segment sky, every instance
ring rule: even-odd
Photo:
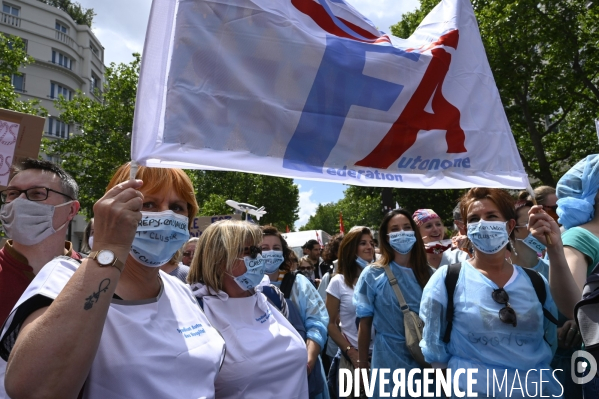
[[[93,8],[96,14],[93,23],[92,30],[105,48],[104,55],[105,64],[108,65],[112,62],[119,63],[129,63],[132,59],[131,53],[136,52],[143,53],[143,46],[151,4],[150,0],[76,0],[85,8]],[[294,182],[298,185],[300,193],[300,204],[299,219],[294,226],[298,228],[308,222],[310,216],[314,214],[318,205],[335,202],[341,199],[346,186],[342,184],[295,179]],[[349,2],[359,11],[368,18],[382,31],[389,32],[389,27],[399,21],[404,13],[412,11],[419,6],[419,0],[350,0]],[[262,204],[253,204],[259,206]]]

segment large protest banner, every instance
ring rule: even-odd
[[[410,38],[404,40],[381,32],[343,0],[232,0],[227,2],[204,0],[154,0],[147,32],[134,123],[131,157],[141,165],[241,171],[288,177],[341,182],[358,185],[423,188],[459,188],[477,186],[524,188],[528,182],[496,87],[469,0],[444,0],[428,15]]]

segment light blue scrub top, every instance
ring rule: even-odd
[[[327,337],[329,318],[324,301],[312,283],[304,276],[298,273],[294,282],[289,299],[295,305],[299,312],[306,331],[306,337],[319,344],[322,353],[325,348]],[[311,397],[311,399],[329,399],[330,397],[326,381],[326,374],[321,362],[320,370],[313,370],[312,372],[320,372],[325,383],[323,392],[317,395]],[[281,282],[270,282],[280,288]]]
[[[557,347],[556,326],[545,318],[531,282],[520,266],[513,265],[518,274],[504,288],[509,296],[509,302],[517,316],[517,327],[499,320],[498,311],[504,306],[492,300],[492,291],[500,287],[477,270],[467,261],[463,261],[454,296],[454,310],[453,326],[449,344],[444,344],[443,339],[447,323],[446,319],[447,293],[445,285],[447,266],[442,267],[432,276],[424,290],[420,315],[425,324],[421,347],[426,360],[440,367],[447,367],[453,370],[460,368],[478,368],[477,384],[474,388],[479,397],[487,398],[487,371],[489,375],[489,397],[504,398],[527,398],[526,387],[531,397],[540,397],[539,386],[541,378],[540,369],[546,369],[542,374],[543,395],[554,395],[561,398],[562,389],[552,376],[551,360]],[[548,284],[544,278],[547,295],[545,306],[553,315],[557,317],[557,308],[552,298]],[[507,382],[500,393],[497,383],[493,394],[493,369],[500,384],[507,370]],[[460,387],[466,390],[466,378],[463,374],[460,379]],[[533,396],[536,388],[537,395]]]
[[[531,269],[536,271],[542,275],[548,280],[549,278],[549,261],[544,259],[539,258],[539,262]]]
[[[373,325],[376,332],[374,340],[371,364],[371,369],[379,368],[390,368],[392,374],[395,369],[406,368],[405,375],[407,376],[410,369],[421,367],[412,357],[405,343],[404,318],[396,296],[382,267],[367,266],[361,274],[355,287],[353,301],[356,308],[357,317],[373,317]],[[411,268],[401,266],[391,261],[390,266],[410,310],[419,313],[422,290]],[[378,398],[379,390],[377,377],[373,397]],[[390,383],[387,387],[387,392],[391,392],[394,384]]]

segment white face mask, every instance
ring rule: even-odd
[[[93,238],[94,240],[93,236],[90,236],[88,239],[88,245],[90,249],[93,248]]]
[[[9,238],[18,243],[28,246],[36,245],[63,228],[68,222],[68,220],[55,230],[53,224],[53,217],[56,208],[67,206],[74,201],[69,201],[59,205],[51,205],[35,201],[31,201],[24,198],[17,198],[9,203],[3,204],[0,210],[0,217],[3,227]]]

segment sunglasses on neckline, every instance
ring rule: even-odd
[[[499,310],[499,318],[502,322],[508,324],[512,324],[515,328],[517,325],[517,317],[514,309],[510,306],[509,301],[509,296],[507,292],[502,288],[497,288],[492,293],[492,299],[496,302],[505,306]]]

